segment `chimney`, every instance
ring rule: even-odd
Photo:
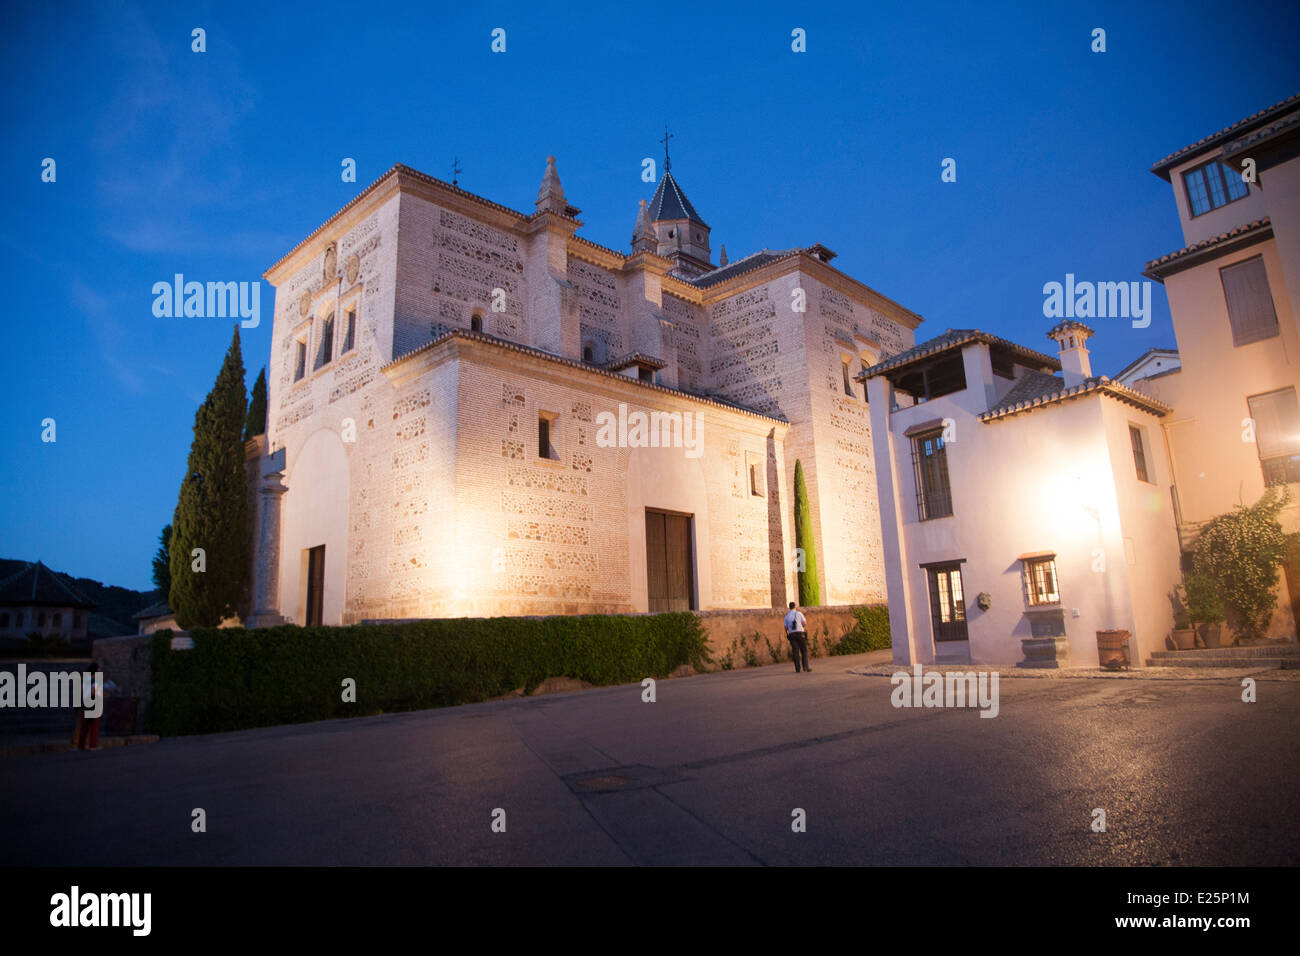
[[[1059,359],[1061,363],[1064,381],[1067,388],[1079,385],[1092,376],[1089,353],[1086,343],[1088,338],[1094,334],[1093,330],[1079,322],[1066,319],[1051,329],[1046,335],[1057,343]]]

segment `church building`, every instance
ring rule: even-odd
[[[820,244],[759,251],[734,261],[715,260],[710,229],[666,163],[652,200],[638,206],[628,252],[589,242],[550,156],[532,212],[520,212],[400,164],[391,168],[266,272],[275,294],[267,435],[252,448],[255,551],[252,623],[345,624],[378,619],[781,607],[797,597],[793,472],[800,461],[808,488],[822,604],[882,602],[886,589],[866,393],[854,376],[912,345],[920,317],[830,265],[835,254]]]

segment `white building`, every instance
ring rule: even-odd
[[[1278,516],[1285,532],[1300,532],[1300,95],[1293,96],[1183,148],[1156,163],[1151,170],[1171,186],[1186,246],[1147,263],[1143,274],[1165,286],[1178,347],[1178,369],[1149,377],[1137,386],[1174,409],[1161,423],[1173,463],[1173,480],[1182,546],[1190,551],[1205,524],[1239,504],[1257,501],[1268,485],[1289,484],[1292,503]],[[1277,604],[1268,636],[1294,640],[1300,612],[1300,537],[1293,536],[1277,587]]]
[[[806,475],[822,604],[868,604],[885,596],[865,398],[852,374],[911,345],[919,317],[829,264],[836,254],[818,243],[712,262],[710,230],[666,165],[651,202],[640,201],[628,253],[585,240],[551,157],[532,210],[523,213],[398,164],[368,187],[265,273],[276,289],[265,454],[256,461],[254,623],[347,624],[367,619],[784,607],[797,586],[792,494],[796,461]],[[655,422],[670,422],[673,440],[666,443]],[[650,436],[634,423],[650,418]]]
[[[1133,388],[1139,382],[1177,371],[1181,366],[1179,355],[1177,349],[1151,348],[1126,366],[1114,376],[1112,380]]]
[[[863,371],[868,390],[895,663],[962,662],[1006,665],[1042,656],[1046,665],[1097,665],[1097,631],[1129,630],[1132,664],[1161,649],[1172,624],[1171,592],[1179,580],[1179,548],[1169,488],[1172,479],[1159,427],[1168,406],[1106,377],[1092,377],[1086,343],[1092,330],[1069,320],[1050,330],[1059,350],[1059,359],[976,330],[951,330]]]

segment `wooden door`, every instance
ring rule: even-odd
[[[691,537],[691,516],[646,509],[647,575],[649,610],[655,612],[690,610],[695,606],[693,587],[694,583]]]
[[[318,626],[322,624],[324,577],[325,546],[323,545],[308,550],[308,576],[306,609],[306,626]]]

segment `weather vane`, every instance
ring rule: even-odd
[[[458,186],[458,174],[463,171],[459,164],[458,156],[453,161],[453,186]]]

